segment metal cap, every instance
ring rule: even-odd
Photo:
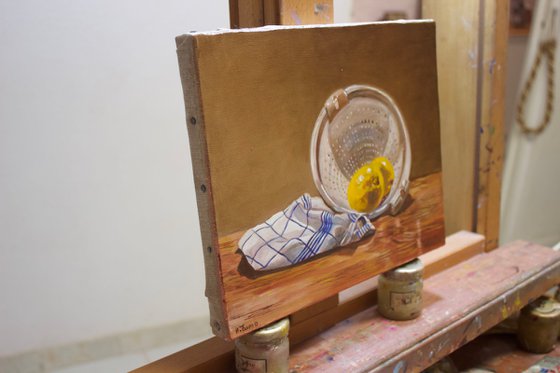
[[[542,296],[536,300],[532,302],[521,310],[526,315],[536,316],[540,318],[556,318],[560,317],[560,303],[552,299]]]
[[[414,281],[422,279],[424,266],[422,262],[418,259],[415,259],[401,266],[386,272],[382,275],[388,279],[400,281]]]
[[[276,340],[288,336],[289,332],[290,323],[289,318],[285,318],[278,321],[268,325],[256,331],[246,335],[239,338],[245,342],[256,343],[267,343],[271,341]]]

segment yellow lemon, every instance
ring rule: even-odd
[[[347,192],[347,196],[350,207],[354,210],[360,212],[370,212],[377,208],[384,198],[390,192],[394,177],[394,171],[392,165],[388,159],[384,157],[378,157],[368,164],[364,165],[354,173],[349,184]]]
[[[381,172],[384,178],[384,182],[385,188],[384,195],[387,195],[391,190],[394,179],[394,170],[392,165],[390,161],[385,157],[376,157],[370,164],[373,169],[378,168]]]
[[[373,168],[370,163],[362,167],[355,172],[352,177],[347,191],[349,205],[354,210],[360,212],[369,212],[375,209],[382,200],[384,193],[384,178],[379,168]]]

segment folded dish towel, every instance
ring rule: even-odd
[[[365,215],[350,213],[335,213],[318,197],[311,197],[306,193],[292,203],[284,210],[275,214],[266,221],[247,231],[239,241],[239,247],[249,263],[256,270],[270,270],[290,266],[337,247],[346,245],[359,240],[366,235],[374,232],[375,228]]]

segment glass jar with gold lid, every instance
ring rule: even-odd
[[[289,370],[289,341],[288,337],[290,324],[288,317],[249,334],[242,336],[235,340],[235,350],[236,368],[238,372],[249,373],[287,373]]]
[[[416,318],[420,315],[422,308],[423,271],[424,267],[422,263],[419,259],[415,259],[405,264],[384,273],[379,276],[378,285],[378,310],[381,315],[392,320],[408,320]]]

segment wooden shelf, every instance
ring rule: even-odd
[[[292,372],[322,372],[397,371],[405,366],[407,372],[421,371],[475,338],[510,315],[560,281],[560,254],[548,248],[524,242],[515,242],[488,253],[482,253],[438,273],[426,280],[424,293],[425,305],[422,316],[413,321],[399,322],[387,320],[378,315],[375,305],[339,323],[333,327],[293,347],[290,358]],[[214,372],[233,371],[232,344],[215,338],[170,356],[136,371],[138,373],[165,372]]]
[[[424,299],[425,303],[423,313],[418,319],[404,322],[389,321],[381,317],[374,307],[358,314],[293,349],[290,364],[294,371],[309,372],[374,372],[399,371],[415,372],[425,369],[509,316],[560,281],[560,254],[544,247],[524,242],[516,242],[486,254],[482,254],[442,272],[425,281]]]
[[[477,369],[486,369],[503,373],[517,373],[525,371],[545,357],[549,357],[560,358],[560,345],[557,344],[556,348],[552,351],[546,354],[535,354],[527,352],[520,348],[515,335],[494,335],[482,335],[452,354],[451,358],[459,370]]]

